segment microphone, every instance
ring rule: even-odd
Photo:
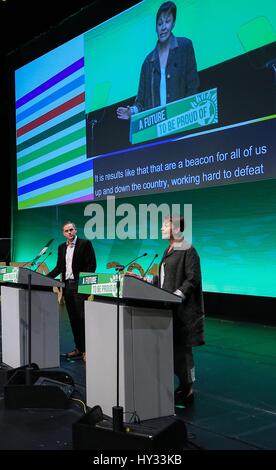
[[[145,277],[147,273],[152,265],[154,261],[159,255],[156,253],[153,258],[151,262],[145,272],[143,277]]]
[[[40,257],[44,255],[51,244],[53,243],[54,239],[50,239],[46,244],[44,247],[35,258],[31,261],[30,265],[33,266]],[[28,264],[29,264],[29,262],[25,262],[27,263],[24,263],[22,267],[23,267]]]
[[[38,259],[40,257],[44,254],[45,254],[45,253],[54,240],[55,239],[50,239],[48,243],[46,243],[46,245],[44,247],[37,256],[36,258]]]
[[[49,252],[46,256],[43,261],[40,262],[34,271],[35,273],[40,266],[41,266],[41,264],[45,262],[48,257],[52,255],[52,252]]]
[[[147,253],[144,253],[144,254],[137,257],[130,262],[124,265],[119,265],[115,266],[115,270],[118,271],[122,271],[127,267],[136,261],[136,260],[141,258],[147,256]]]

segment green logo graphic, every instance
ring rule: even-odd
[[[211,89],[183,99],[170,103],[165,106],[155,108],[132,116],[131,120],[130,139],[132,144],[146,141],[201,127],[216,123],[218,122],[217,89]]]

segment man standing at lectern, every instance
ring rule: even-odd
[[[89,240],[84,240],[77,237],[77,231],[76,226],[72,221],[67,221],[62,225],[63,234],[67,241],[58,246],[58,255],[56,267],[47,275],[54,279],[57,275],[62,274],[62,280],[65,284],[64,293],[64,297],[67,310],[69,317],[75,344],[75,349],[65,355],[68,358],[81,358],[86,361],[85,350],[85,335],[84,312],[84,302],[88,296],[78,293],[79,272],[95,272],[96,268],[96,259],[94,250],[92,244]]]

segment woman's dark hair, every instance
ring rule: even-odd
[[[174,2],[171,1],[167,1],[160,5],[156,15],[156,24],[163,13],[171,13],[174,21],[176,20],[176,16],[177,8]]]

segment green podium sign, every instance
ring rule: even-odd
[[[117,274],[99,273],[96,274],[92,273],[87,273],[81,272],[79,278],[78,292],[82,294],[93,295],[98,295],[110,297],[117,297]],[[120,276],[120,297],[122,297],[122,292],[124,275],[122,273]]]
[[[17,283],[19,282],[19,269],[18,267],[6,266],[4,267],[0,267],[0,283],[6,282]]]
[[[31,280],[31,285],[39,286],[44,287],[64,287],[64,284],[58,280],[53,279],[30,269],[18,266],[4,266],[0,268],[0,283],[8,283],[24,285],[28,285],[29,281],[29,277],[31,277],[30,282]]]
[[[135,144],[185,131],[202,127],[218,122],[217,89],[215,88],[173,102],[168,104],[151,109],[131,116],[130,131],[130,143]]]

